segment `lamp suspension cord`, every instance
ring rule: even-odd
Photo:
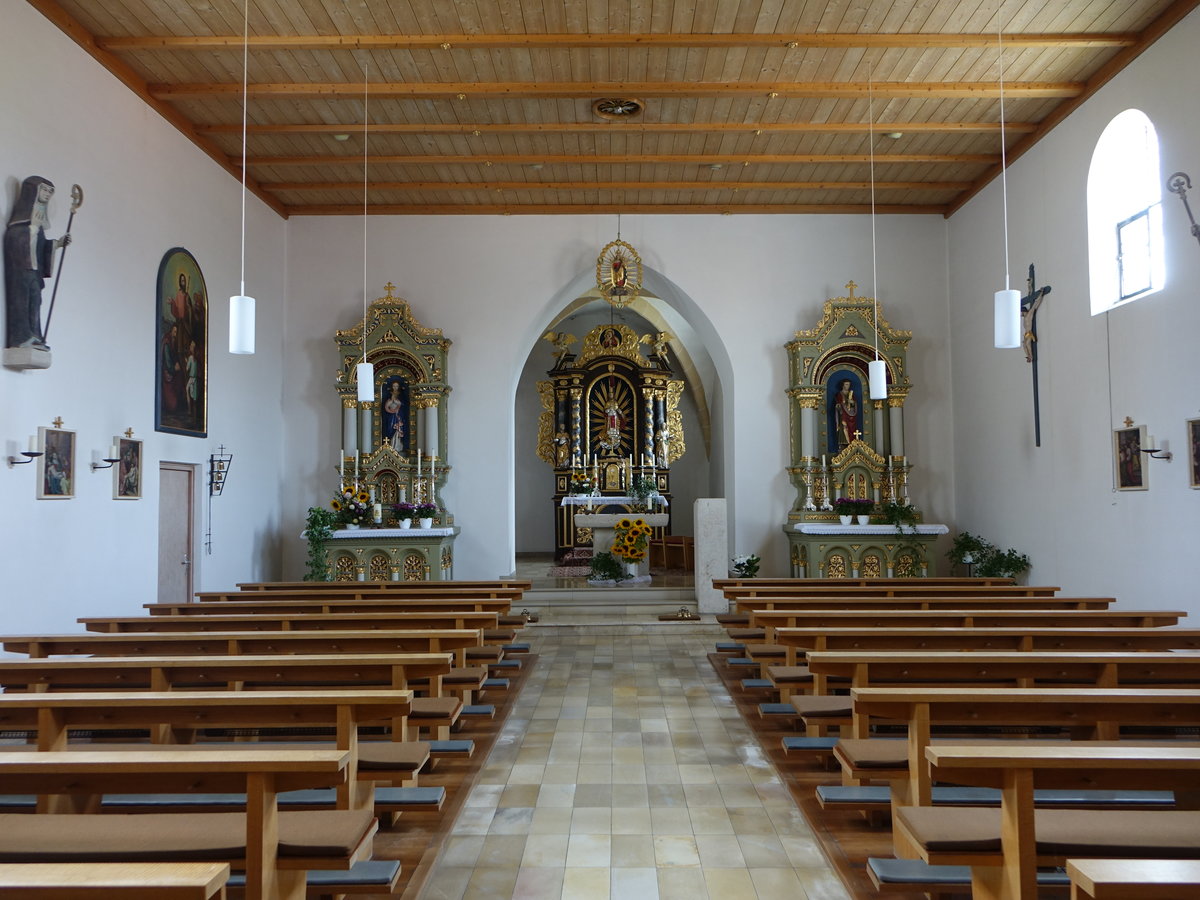
[[[1002,39],[1003,27],[1002,11],[1003,7],[1003,0],[1001,1],[998,11],[998,47],[1000,112],[1002,197],[1003,213],[1005,269],[1005,290],[1010,289],[1009,262],[1009,241],[1006,166],[1005,102],[1004,85],[1004,69]]]
[[[878,295],[876,253],[876,218],[873,123],[873,73],[869,63],[869,138],[870,160],[871,202],[872,273],[872,290],[875,315],[874,332],[874,343],[875,359],[879,360],[878,345]]]
[[[242,134],[241,185],[241,249],[240,272],[240,295],[245,296],[244,276],[245,268],[246,196],[247,142],[248,86],[248,0],[244,0],[243,68],[243,111]]]
[[[367,300],[367,213],[368,171],[368,96],[369,74],[369,60],[364,60],[364,112],[363,165],[363,333],[362,337],[363,355],[363,363],[367,363],[366,346]]]

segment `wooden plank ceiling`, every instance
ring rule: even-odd
[[[1007,158],[1010,162],[1198,4],[1200,0],[1003,0],[947,0],[263,0],[248,0],[246,157],[249,186],[282,214],[361,215],[365,199],[371,214],[870,212],[873,162],[876,209],[890,213],[951,213],[1000,171],[1001,62]],[[28,0],[233,174],[240,176],[242,148],[243,0]],[[593,103],[601,99],[638,100],[641,113],[621,120],[598,116]]]

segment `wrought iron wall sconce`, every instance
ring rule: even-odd
[[[1168,443],[1165,439],[1160,446],[1153,447],[1141,448],[1141,452],[1145,453],[1151,459],[1161,459],[1169,461],[1173,458],[1173,454],[1168,450]],[[1149,443],[1154,444],[1155,442],[1152,438]]]
[[[218,451],[210,456],[209,485],[209,496],[220,496],[231,464],[232,454],[227,452],[223,444],[218,447]]]
[[[1190,222],[1190,232],[1200,243],[1200,225],[1195,220],[1186,196],[1186,191],[1192,187],[1190,178],[1185,172],[1176,172],[1169,177],[1167,183],[1168,190],[1179,195]]]
[[[37,449],[36,438],[32,436],[29,440],[29,449],[24,451],[20,451],[21,455],[26,459],[20,459],[13,455],[7,455],[7,464],[9,468],[19,465],[32,463],[35,459],[44,455],[44,452]]]
[[[118,455],[118,449],[115,445],[111,445],[109,449],[109,456],[101,458],[98,451],[93,451],[93,458],[90,464],[90,468],[93,473],[99,470],[108,469],[112,467],[120,458]]]

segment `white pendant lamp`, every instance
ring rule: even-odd
[[[1004,246],[1005,289],[994,293],[994,346],[998,349],[1013,349],[1021,346],[1021,296],[1019,291],[1009,287],[1008,207],[1007,202],[1005,119],[1004,70],[1002,40],[1003,20],[1002,16],[1003,6],[1002,2],[998,11],[998,28],[999,72],[1002,194]]]
[[[873,115],[873,75],[869,71],[869,132],[870,154],[871,206],[872,263],[872,291],[874,307],[874,341],[875,359],[869,362],[868,367],[869,397],[873,400],[882,400],[888,398],[886,363],[880,358],[878,347],[879,319],[877,297],[878,293],[876,251],[875,177],[874,164]]]
[[[367,324],[367,287],[366,266],[367,196],[368,154],[367,148],[368,132],[368,82],[369,62],[364,62],[364,127],[363,150],[363,319],[362,338],[363,354],[362,361],[356,366],[357,398],[360,403],[370,402],[374,400],[374,372],[373,365],[367,361],[366,350]]]
[[[230,297],[229,352],[233,354],[253,354],[255,350],[255,298],[245,295],[245,229],[247,151],[246,146],[248,94],[248,0],[244,1],[243,88],[241,219],[241,253],[240,294]]]

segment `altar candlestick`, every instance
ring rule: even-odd
[[[343,447],[340,452],[340,463],[339,467],[340,475],[340,481],[344,490],[345,478],[345,452]]]
[[[416,476],[419,481],[421,474],[421,464],[422,452],[421,448],[418,448],[417,459],[417,471]]]
[[[373,519],[376,524],[382,523],[382,504],[378,503],[374,503],[373,508]]]
[[[827,464],[827,458],[826,454],[822,454],[822,468],[825,468]]]

